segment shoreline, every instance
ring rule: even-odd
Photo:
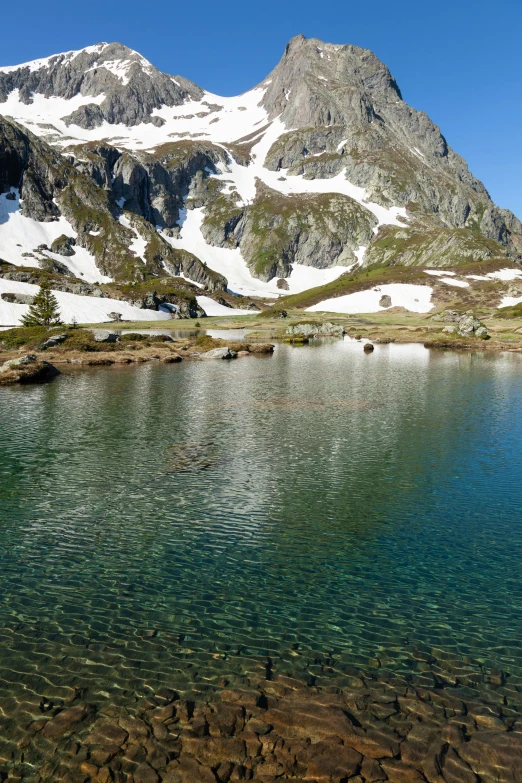
[[[183,361],[228,360],[254,355],[271,355],[276,344],[288,344],[295,348],[311,345],[318,339],[355,341],[364,346],[394,344],[421,344],[428,350],[492,353],[522,353],[522,331],[516,322],[507,324],[491,319],[485,321],[488,331],[487,338],[444,333],[445,322],[436,323],[420,314],[396,313],[370,319],[362,316],[329,317],[325,314],[314,314],[314,318],[303,318],[303,314],[293,312],[283,319],[264,319],[254,316],[230,318],[208,318],[209,323],[170,321],[160,327],[157,322],[122,322],[96,325],[27,328],[19,327],[0,332],[0,385],[48,381],[63,369],[120,365],[137,365],[150,362],[175,363]],[[23,372],[17,367],[18,363],[25,363]],[[225,336],[228,331],[234,332],[230,340]]]

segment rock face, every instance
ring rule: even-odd
[[[75,252],[74,249],[74,245],[76,244],[76,240],[74,238],[62,235],[55,240],[54,240],[51,246],[52,252],[68,257],[73,256]]]
[[[16,123],[0,117],[0,189],[5,191],[12,188],[16,199],[19,192],[22,215],[37,221],[47,222],[56,220],[62,215],[67,218],[77,233],[77,238],[61,236],[53,243],[52,251],[67,256],[74,254],[73,244],[82,247],[93,255],[101,272],[118,280],[139,280],[164,274],[166,268],[174,277],[183,274],[211,291],[226,289],[227,282],[224,277],[205,267],[198,258],[185,251],[174,249],[150,223],[136,213],[130,228],[119,221],[121,211],[111,193],[98,185],[94,179],[71,165],[69,161],[46,143]],[[144,242],[143,258],[137,258],[131,247],[136,238],[136,232]]]

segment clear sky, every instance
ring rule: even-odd
[[[3,32],[0,50],[0,63],[9,65],[104,41],[119,41],[139,51],[161,70],[188,77],[208,90],[224,95],[241,93],[263,79],[280,58],[288,40],[298,33],[336,43],[350,43],[371,49],[390,67],[408,104],[427,113],[440,127],[451,146],[466,158],[473,173],[483,181],[498,205],[512,209],[522,220],[522,0],[370,0],[253,0],[193,0],[183,3],[160,0],[149,4],[140,0],[50,0],[25,0],[24,4],[3,3],[1,17]]]

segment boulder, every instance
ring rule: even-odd
[[[366,343],[363,349],[365,353],[370,353],[374,351],[374,345],[370,343]]]
[[[444,333],[453,334],[457,332],[458,327],[455,325],[446,325],[442,330]]]
[[[277,281],[276,286],[277,284],[278,289],[285,290],[289,290],[289,285],[286,279],[284,278],[279,278]]]
[[[237,354],[235,351],[231,351],[227,346],[222,348],[216,348],[204,353],[200,354],[199,357],[201,359],[231,359],[236,358]]]
[[[95,342],[113,343],[121,340],[121,337],[117,333],[106,330],[98,330],[93,330],[93,334]]]
[[[461,317],[458,323],[458,331],[459,335],[467,337],[475,336],[484,339],[488,337],[488,331],[484,324],[480,321],[470,312]]]
[[[64,342],[67,338],[67,334],[63,333],[58,335],[49,337],[42,345],[40,349],[44,350],[55,347],[59,345]]]
[[[388,308],[392,306],[392,301],[390,296],[388,295],[382,295],[379,301],[379,306],[383,308]]]
[[[52,242],[51,248],[51,252],[67,257],[74,255],[75,251],[73,246],[76,244],[76,240],[74,238],[62,235],[56,239]]]

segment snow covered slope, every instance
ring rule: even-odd
[[[75,318],[78,323],[99,323],[112,321],[108,313],[119,312],[125,320],[140,321],[162,321],[170,319],[170,315],[165,312],[156,311],[135,307],[123,301],[113,299],[84,296],[58,291],[53,291],[60,308],[60,316],[64,323],[71,323]],[[39,286],[4,279],[0,278],[0,326],[16,326],[29,309],[29,305],[12,303],[6,301],[1,298],[2,293],[11,293],[35,296],[39,291]]]
[[[36,255],[34,251],[43,245],[49,248],[55,240],[64,235],[75,238],[77,234],[63,215],[57,221],[47,222],[40,222],[22,215],[18,190],[12,187],[9,193],[0,194],[0,256],[11,263],[23,266],[38,266],[38,260],[48,258],[65,265],[73,275],[90,283],[110,282],[110,278],[100,273],[93,255],[80,246],[75,247],[73,256],[67,257],[52,252],[48,249],[43,250]]]

